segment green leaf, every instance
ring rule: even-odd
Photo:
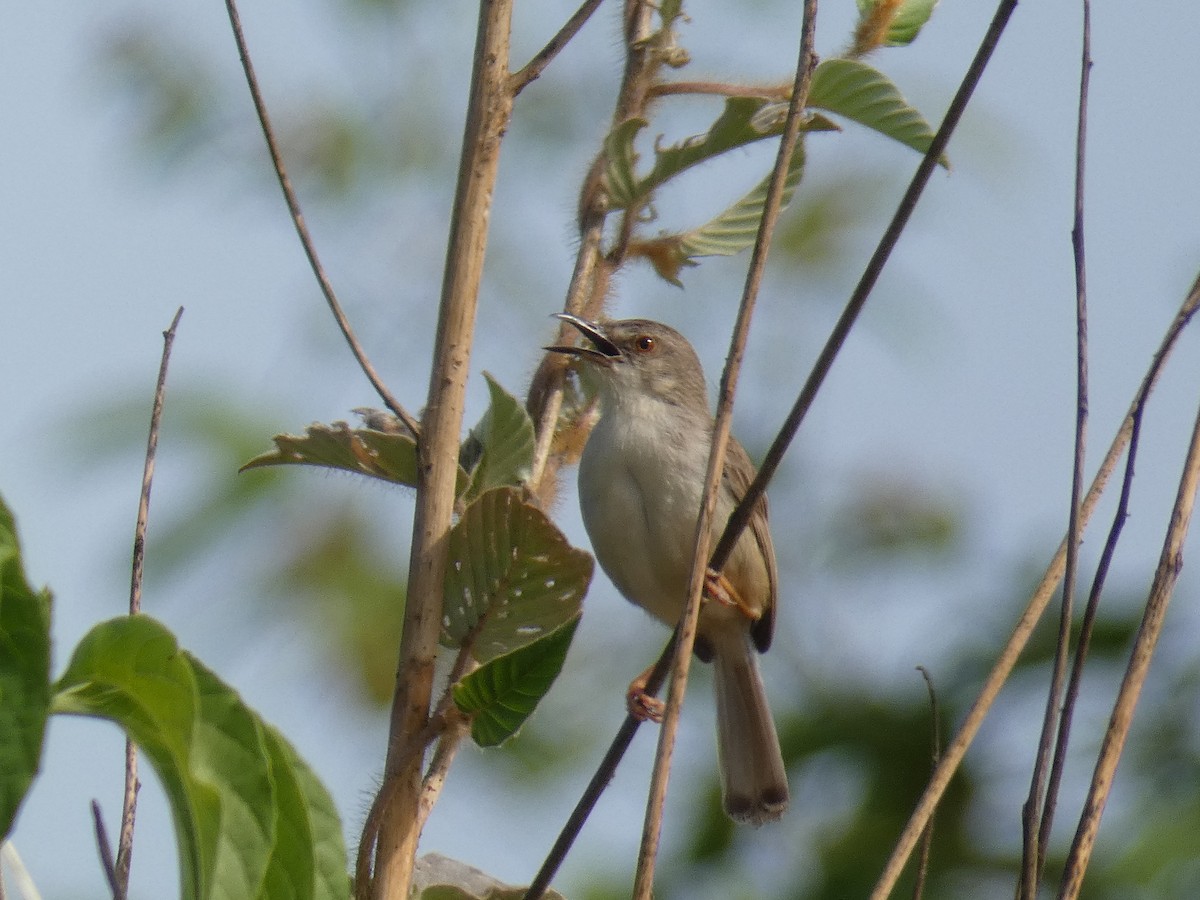
[[[280,434],[272,437],[277,449],[256,457],[243,465],[239,471],[282,465],[309,465],[343,470],[397,484],[415,487],[417,479],[417,454],[415,441],[409,434],[368,428],[351,429],[345,422],[337,421],[330,425],[318,423],[309,426],[303,435]],[[467,473],[460,470],[458,478],[458,491],[464,490],[468,482]]]
[[[533,643],[492,660],[453,685],[453,698],[460,711],[472,716],[472,739],[480,746],[497,746],[515,734],[550,688],[560,672],[578,622],[578,616],[567,624]]]
[[[48,593],[34,591],[25,580],[14,519],[6,504],[0,498],[0,843],[7,836],[22,802],[39,768],[46,720],[50,704],[50,597]]]
[[[469,501],[494,487],[523,484],[528,478],[532,467],[535,439],[533,423],[523,405],[485,371],[484,376],[490,392],[490,406],[462,446],[460,462],[470,474],[470,483],[464,498]]]
[[[753,245],[760,225],[770,180],[769,173],[753,190],[706,224],[681,236],[680,249],[686,258],[719,255],[723,256],[734,255]],[[805,160],[804,145],[798,142],[789,164],[782,200],[781,210],[789,204],[802,176]]]
[[[154,767],[170,801],[175,824],[183,898],[346,898],[350,890],[340,828],[330,799],[289,745],[244,704],[238,695],[178,645],[169,631],[154,619],[140,616],[118,618],[98,625],[80,642],[64,675],[55,686],[54,712],[107,718],[121,726],[137,742]]]
[[[895,11],[883,40],[884,45],[894,47],[908,45],[913,41],[930,18],[939,0],[904,0]],[[868,19],[882,0],[858,0],[860,21]]]
[[[919,112],[908,104],[899,91],[885,75],[867,64],[851,59],[829,59],[818,65],[812,80],[809,98],[810,105],[851,119],[922,153],[928,149],[934,133]],[[948,165],[943,158],[942,165]]]
[[[490,490],[470,505],[449,536],[449,561],[444,593],[442,643],[455,648],[472,639],[474,658],[482,663],[532,643],[577,617],[592,574],[592,556],[573,547],[541,511],[522,500],[519,490],[507,487]]]
[[[692,136],[670,146],[655,148],[655,165],[648,175],[639,180],[633,170],[638,156],[632,146],[637,134],[647,123],[641,119],[628,120],[616,128],[605,141],[609,163],[605,176],[611,208],[624,208],[648,198],[657,187],[684,171],[733,149],[783,133],[788,103],[756,97],[727,98],[722,113],[707,132]],[[837,130],[837,126],[822,116],[814,115],[802,124],[803,132]]]

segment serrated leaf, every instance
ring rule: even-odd
[[[470,484],[463,498],[469,501],[494,487],[522,484],[528,479],[533,461],[535,438],[533,423],[523,405],[485,371],[484,375],[490,394],[490,405],[477,426],[471,431],[460,452],[460,462],[470,474]]]
[[[913,41],[930,18],[939,0],[903,0],[891,15],[890,21],[882,41],[883,45],[893,47],[908,45]],[[860,22],[867,20],[885,0],[858,0]]]
[[[472,717],[471,735],[476,744],[486,747],[499,745],[516,733],[552,685],[560,672],[578,622],[578,615],[574,620],[533,643],[494,659],[468,675],[453,687],[453,699],[460,710]]]
[[[894,85],[883,73],[860,61],[851,59],[828,59],[816,67],[810,89],[809,104],[855,121],[922,153],[928,149],[934,135],[929,125],[917,110],[909,105]]]
[[[39,768],[46,721],[50,705],[50,598],[48,593],[34,591],[25,579],[14,519],[6,504],[0,498],[0,843],[8,835],[20,806]]]
[[[417,460],[416,443],[409,435],[366,428],[351,429],[347,423],[339,421],[330,424],[315,423],[306,428],[304,435],[281,434],[272,437],[277,449],[256,457],[243,465],[239,471],[282,465],[307,465],[343,470],[397,484],[415,487],[417,478]],[[468,482],[467,473],[459,470],[458,491],[464,490]]]
[[[537,508],[522,501],[519,490],[499,487],[483,494],[466,509],[449,535],[449,560],[444,593],[442,643],[456,648],[470,637],[473,641],[473,655],[480,664],[527,645],[564,625],[578,614],[592,574],[592,556],[571,546],[550,520]]]
[[[644,178],[638,179],[634,170],[637,156],[632,146],[637,134],[647,123],[640,119],[628,120],[612,132],[606,140],[609,164],[605,175],[611,208],[624,208],[648,198],[655,189],[682,172],[733,149],[781,134],[786,120],[788,104],[784,102],[744,96],[727,98],[722,113],[707,132],[692,136],[670,146],[655,148],[655,165]],[[802,132],[837,130],[837,126],[824,117],[817,115],[808,118],[802,125]]]
[[[350,891],[341,834],[330,799],[292,749],[248,708],[236,693],[179,646],[169,631],[155,620],[142,615],[111,620],[94,627],[79,644],[66,671],[55,687],[54,712],[108,718],[122,727],[136,741],[154,767],[170,802],[176,831],[183,898],[282,897],[345,899]]]

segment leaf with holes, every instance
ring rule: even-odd
[[[810,87],[809,104],[857,122],[922,153],[930,146],[934,133],[921,114],[906,101],[892,82],[882,73],[867,64],[851,59],[828,59],[816,67]],[[948,167],[948,163],[942,158],[941,164]]]
[[[548,518],[535,507],[522,501],[519,490],[506,487],[487,491],[467,508],[449,536],[449,561],[445,584],[442,641],[448,647],[458,647],[471,638],[474,657],[480,664],[523,647],[562,627],[578,615],[594,568],[590,554],[572,547]]]
[[[33,591],[24,575],[13,515],[0,499],[0,842],[6,837],[18,810],[39,768],[46,721],[51,699],[50,672],[50,598],[48,592]]]
[[[496,746],[515,735],[556,679],[561,669],[578,623],[578,616],[567,624],[532,643],[492,660],[465,677],[453,687],[453,699],[460,710],[472,717],[471,735],[476,744],[487,747]]]
[[[891,20],[883,40],[885,46],[895,47],[908,45],[913,41],[930,18],[938,0],[903,0],[891,14]],[[890,0],[858,0],[860,21],[866,20],[875,14],[875,9],[885,2],[894,7]]]
[[[535,440],[533,423],[523,405],[485,371],[484,376],[490,392],[490,405],[477,426],[470,432],[460,451],[460,463],[470,474],[470,483],[463,498],[469,502],[493,487],[522,484],[528,479],[532,466]]]

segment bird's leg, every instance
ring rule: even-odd
[[[665,709],[665,703],[661,700],[646,693],[646,686],[650,675],[655,666],[651,665],[631,682],[626,693],[626,702],[628,714],[639,722],[650,720],[661,723]]]
[[[744,601],[732,583],[721,573],[707,567],[705,575],[705,583],[704,594],[706,598],[726,606],[740,611],[753,621],[760,617]]]

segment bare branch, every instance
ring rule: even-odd
[[[740,97],[753,97],[766,100],[783,101],[788,99],[792,90],[792,85],[743,85],[721,82],[708,82],[691,81],[687,82],[660,82],[651,86],[650,95],[655,98],[674,95],[691,95],[695,94],[713,96]]]
[[[1200,487],[1200,410],[1198,410],[1189,448],[1159,562],[1125,676],[1122,682],[1103,741],[1084,809],[1065,865],[1058,895],[1059,900],[1075,900],[1079,894],[1117,766],[1162,628],[1166,613],[1182,564],[1182,550],[1187,534],[1197,491]]]
[[[1079,523],[1079,503],[1083,488],[1088,408],[1087,310],[1084,210],[1087,104],[1091,65],[1090,2],[1083,0],[1081,71],[1075,153],[1075,185],[1072,238],[1076,286],[1077,351],[1076,356],[1077,385],[1076,422],[1067,546],[1058,637],[1051,680],[1028,798],[1023,809],[1023,861],[1018,896],[1027,900],[1035,900],[1045,861],[1045,845],[1050,836],[1059,780],[1054,778],[1054,793],[1045,792],[1052,745],[1056,732],[1065,737],[1069,730],[1056,729],[1070,646],[1079,544],[1082,538]],[[1065,759],[1065,755],[1055,752],[1056,761]]]
[[[982,687],[957,734],[950,743],[891,854],[870,896],[871,900],[887,900],[924,827],[961,762],[1052,596],[1065,568],[1066,542],[1064,538]],[[1085,528],[1132,433],[1135,417],[1156,383],[1164,365],[1184,329],[1200,308],[1200,278],[1198,278],[1168,328],[1126,416],[1116,434],[1080,507],[1080,529]]]
[[[805,0],[794,86],[783,134],[768,189],[722,379],[702,503],[697,522],[687,602],[678,629],[668,699],[660,731],[637,866],[633,896],[639,900],[650,900],[653,893],[653,882],[672,756],[684,698],[697,628],[718,491],[720,487],[729,437],[734,397],[745,346],[783,196],[787,174],[797,143],[815,63],[814,46],[817,0]]]
[[[124,892],[118,880],[111,849],[109,844],[101,810],[98,801],[93,799],[90,804],[93,818],[94,831],[100,856],[101,864],[115,900],[124,896]]]
[[[406,752],[412,738],[424,731],[429,716],[450,530],[454,510],[458,452],[477,303],[502,138],[511,116],[512,96],[508,86],[512,0],[495,0],[481,4],[462,154],[451,224],[425,419],[418,447],[419,474],[407,597],[381,796],[385,798],[379,825],[371,896],[377,900],[399,900],[408,896],[419,833],[419,803],[422,790],[421,755]]]
[[[153,401],[136,523],[133,549],[129,615],[140,613],[144,567],[145,541],[156,456],[170,355],[177,328],[184,310],[181,306],[176,312],[168,328],[163,334],[164,343]],[[125,748],[124,783],[122,812],[114,874],[114,898],[124,900],[127,894],[132,857],[137,800],[139,790],[137,744],[127,736]],[[98,805],[92,804],[98,830],[102,828]],[[103,844],[103,852],[107,852],[106,840]]]
[[[558,54],[578,32],[599,6],[602,0],[586,0],[540,52],[534,56],[529,63],[510,77],[510,92],[514,97],[533,81],[537,79]]]
[[[936,691],[929,671],[923,666],[917,666],[926,684],[930,702],[932,726],[931,731],[931,757],[932,765],[935,769],[941,757],[941,743],[940,714]],[[926,882],[933,840],[934,818],[932,814],[921,835],[920,850],[913,892],[914,900],[921,900]]]
[[[421,434],[418,423],[389,391],[371,363],[353,331],[320,260],[283,161],[248,50],[235,0],[226,0],[227,11],[250,93],[274,169],[294,226],[312,271],[333,316],[359,366],[385,404],[403,423],[413,435]]]

